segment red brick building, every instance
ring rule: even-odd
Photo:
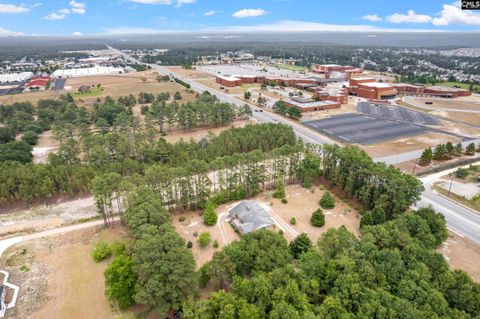
[[[216,76],[216,83],[226,87],[230,87],[241,86],[242,84],[242,80],[236,77],[229,75],[218,75],[220,76]]]
[[[302,112],[310,112],[322,110],[335,109],[342,107],[339,102],[331,101],[330,100],[326,101],[317,101],[310,99],[298,98],[294,97],[287,101],[283,101],[290,107],[295,107]]]
[[[469,91],[464,89],[441,86],[433,86],[431,87],[426,87],[424,90],[425,95],[433,96],[437,97],[452,98],[468,96],[471,96],[472,93]]]
[[[390,85],[394,86],[397,90],[398,94],[422,95],[424,92],[424,86],[420,85],[415,85],[403,83],[394,83]]]
[[[358,78],[354,78],[350,79],[350,85],[349,89],[350,93],[354,94],[360,97],[370,99],[388,99],[395,98],[396,94],[398,93],[396,88],[389,84],[376,82],[374,78],[370,77],[362,77]]]

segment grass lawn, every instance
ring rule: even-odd
[[[73,96],[76,98],[89,97],[93,97],[101,95],[103,91],[103,89],[104,88],[96,86],[98,87],[91,88],[88,92],[77,92],[73,93]]]
[[[281,64],[277,66],[279,67],[279,68],[288,70],[293,71],[306,71],[309,69],[306,67],[295,65],[285,64]]]
[[[468,90],[470,88],[470,84],[458,82],[441,82],[443,83],[439,83],[438,85],[450,87],[454,87],[456,86],[461,88],[464,89]],[[478,85],[473,85],[473,88],[480,88],[480,86]]]
[[[452,192],[451,191],[449,195],[447,190],[446,190],[438,185],[434,184],[435,185],[431,188],[434,190],[444,196],[448,197],[457,202],[474,210],[478,212],[480,212],[480,203],[479,201],[471,200],[459,195]]]

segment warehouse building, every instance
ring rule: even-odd
[[[114,74],[121,74],[125,73],[125,69],[118,67],[111,67],[95,66],[97,67],[85,68],[70,69],[56,70],[51,77],[56,78],[64,78],[62,79],[68,78],[79,77],[98,76]]]
[[[23,73],[4,74],[0,74],[0,84],[6,84],[21,83],[30,80],[35,75],[31,72],[21,72]]]

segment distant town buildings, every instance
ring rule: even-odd
[[[56,70],[52,75],[53,78],[64,78],[79,77],[96,76],[112,74],[121,74],[125,73],[125,69],[117,67],[107,67],[97,66],[95,67],[88,68],[68,69]]]

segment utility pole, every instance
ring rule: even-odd
[[[449,197],[450,195],[451,189],[453,182],[454,174],[452,171],[451,175],[451,179],[449,188],[447,196]]]

